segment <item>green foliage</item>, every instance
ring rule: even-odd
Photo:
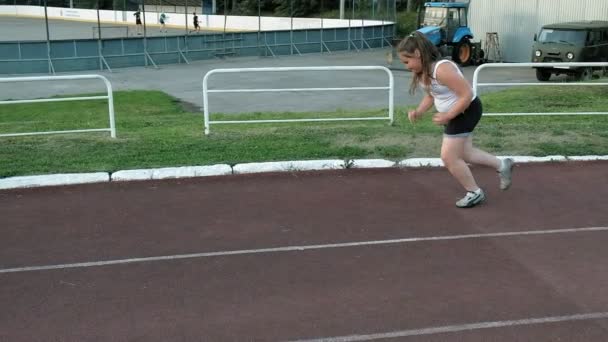
[[[240,0],[237,5],[236,8],[232,8],[232,10],[230,13],[236,12],[239,15],[254,16],[258,14],[258,0]]]
[[[397,12],[396,30],[396,34],[395,38],[400,39],[406,36],[416,29],[417,16],[416,12]]]
[[[289,1],[281,0],[273,0],[274,5],[276,6],[274,10],[275,14],[282,16],[305,17],[310,16],[314,13],[320,13],[320,0],[293,0]]]
[[[224,6],[224,1],[218,1],[217,6],[218,13],[222,13],[226,12],[228,14],[240,15],[257,16],[259,11],[261,11],[263,15],[270,12],[274,11],[274,7],[273,0],[240,0],[236,1],[232,0],[227,0]],[[227,7],[225,12],[225,5]]]

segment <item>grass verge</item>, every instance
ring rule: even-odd
[[[114,93],[118,139],[111,139],[108,133],[92,133],[0,138],[0,177],[69,172],[113,171],[128,169],[225,163],[232,164],[257,161],[299,160],[329,158],[382,158],[396,160],[413,157],[435,157],[439,155],[442,132],[441,128],[433,125],[428,115],[416,124],[410,124],[405,115],[408,108],[397,108],[395,125],[390,126],[387,121],[375,121],[214,125],[210,137],[203,136],[203,114],[185,111],[178,100],[158,91],[130,91]],[[484,117],[476,129],[475,144],[495,154],[536,155],[562,154],[567,155],[608,154],[608,115],[575,116]],[[105,101],[66,102],[0,105],[0,133],[108,127],[107,105]],[[513,89],[482,95],[485,112],[516,112],[608,111],[608,87],[535,87]],[[213,114],[213,120],[241,120],[264,118],[386,116],[386,110],[375,111],[318,113],[277,113]]]

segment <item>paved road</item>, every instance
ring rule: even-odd
[[[114,90],[142,89],[149,90],[160,90],[191,104],[196,111],[202,109],[202,79],[209,70],[220,68],[242,68],[296,66],[339,66],[378,65],[387,66],[386,55],[389,49],[376,49],[357,52],[337,52],[329,54],[309,54],[301,56],[284,56],[276,58],[256,57],[248,57],[195,61],[188,65],[163,65],[159,69],[140,67],[114,69],[113,72],[105,71],[89,71],[69,74],[100,74],[106,76],[112,83]],[[348,109],[387,108],[387,96],[385,91],[352,91],[348,92],[329,92],[281,93],[278,97],[277,93],[215,94],[210,95],[210,109],[215,112],[302,111]],[[387,85],[387,75],[380,71],[373,72],[337,72],[279,73],[244,73],[213,76],[210,83],[211,88],[275,88],[308,87],[373,86]],[[0,99],[17,99],[100,91],[104,89],[100,81],[79,81],[70,83],[63,81],[44,84],[0,84]],[[412,75],[400,67],[394,62],[392,66],[395,79],[395,104],[401,106],[417,104],[420,99],[420,93],[414,96],[407,94]],[[500,81],[535,82],[535,76],[531,69],[506,69],[504,70],[488,70],[482,81]],[[465,67],[464,74],[471,81],[475,67]]]
[[[102,74],[110,80],[115,90],[130,90],[134,89],[161,90],[191,105],[192,110],[202,110],[202,78],[210,70],[220,68],[241,68],[295,66],[340,66],[379,65],[392,67],[395,78],[395,104],[401,106],[416,105],[421,97],[420,93],[414,96],[407,94],[412,77],[395,58],[389,65],[386,57],[390,49],[376,49],[357,52],[339,52],[298,56],[284,56],[276,58],[248,57],[195,61],[188,65],[163,65],[159,69],[140,67],[116,68],[112,71],[88,71],[70,74]],[[347,109],[365,109],[386,108],[388,96],[385,91],[361,91],[333,92],[313,92],[283,93],[211,94],[210,99],[211,112],[304,111]],[[370,72],[340,72],[272,73],[262,74],[245,73],[214,76],[210,84],[212,88],[279,88],[312,87],[373,86],[383,86],[387,84],[387,75],[380,71]],[[39,83],[0,84],[0,100],[34,98],[87,92],[104,91],[103,83],[96,81]],[[28,40],[32,36],[45,39],[44,20],[3,17],[0,21],[0,41],[19,39]],[[78,38],[92,38],[92,23],[51,20],[50,31],[55,36]],[[487,70],[482,81],[536,82],[534,73],[530,68],[520,69]],[[463,69],[467,78],[471,80],[475,67],[467,67]],[[149,29],[150,34],[158,34],[158,28]],[[86,37],[75,37],[74,34],[85,34]],[[178,29],[175,34],[182,33]]]

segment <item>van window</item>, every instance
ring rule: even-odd
[[[589,43],[592,44],[597,44],[599,43],[601,39],[601,35],[600,31],[590,31],[589,34]]]
[[[608,43],[608,29],[602,31],[602,37],[601,39],[602,43]]]
[[[538,41],[542,43],[564,43],[569,44],[584,45],[586,38],[586,32],[579,30],[573,30],[551,29],[542,29],[539,36]]]

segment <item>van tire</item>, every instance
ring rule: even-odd
[[[588,81],[592,79],[593,73],[593,69],[588,67],[584,68],[583,68],[577,72],[576,77],[577,80],[580,81]]]
[[[549,80],[551,76],[551,71],[549,70],[537,68],[536,71],[536,77],[538,81],[544,82],[549,81]]]

